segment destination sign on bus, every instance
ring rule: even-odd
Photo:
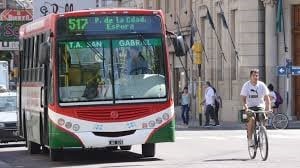
[[[151,15],[153,16],[146,16],[142,15],[138,16],[134,15],[134,16],[128,15],[130,16],[97,16],[79,17],[75,17],[63,18],[59,23],[58,31],[62,34],[68,33],[69,34],[78,34],[93,35],[99,33],[107,34],[114,33],[130,33],[134,32],[143,33],[157,33],[161,32],[161,20],[159,16]]]
[[[157,38],[155,39],[146,39],[143,41],[136,39],[119,40],[113,40],[113,46],[114,48],[123,47],[130,47],[147,46],[161,46],[161,39]]]
[[[107,40],[95,40],[91,41],[73,41],[65,42],[65,44],[67,44],[70,49],[74,49],[91,48],[108,48],[109,46],[109,41]]]

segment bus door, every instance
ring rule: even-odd
[[[18,113],[17,117],[18,135],[25,138],[24,131],[25,127],[24,126],[24,122],[26,121],[23,121],[24,117],[22,117],[26,114],[23,114],[22,107],[22,88],[22,84],[24,73],[23,68],[24,70],[24,39],[21,39],[19,45],[19,50],[18,63],[19,61],[18,67],[19,65],[17,80],[17,115]]]
[[[48,117],[48,102],[52,102],[52,98],[48,98],[53,96],[52,95],[52,79],[51,81],[52,75],[52,65],[50,61],[50,55],[51,57],[50,50],[50,45],[49,40],[40,44],[39,49],[39,61],[41,65],[42,63],[42,77],[43,75],[42,82],[43,84],[40,89],[40,105],[43,110],[42,117],[41,132],[41,138],[42,144],[47,145],[49,144],[49,140]],[[44,39],[49,39],[49,35],[48,35],[44,37],[46,38]]]

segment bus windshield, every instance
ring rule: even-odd
[[[162,42],[161,38],[129,38],[131,39],[97,40],[65,41],[58,42],[59,60],[59,94],[60,102],[107,101],[146,99],[166,98],[165,58],[163,55]]]

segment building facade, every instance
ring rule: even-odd
[[[199,104],[203,95],[203,85],[204,81],[210,81],[214,86],[223,100],[223,106],[220,112],[220,121],[238,121],[238,111],[242,108],[240,98],[240,91],[242,86],[245,81],[249,80],[249,75],[250,69],[255,68],[260,69],[260,79],[267,84],[272,83],[284,99],[284,102],[278,110],[282,112],[286,112],[291,119],[300,119],[300,78],[296,75],[278,75],[278,66],[286,66],[288,61],[294,66],[300,66],[300,38],[299,34],[300,26],[300,0],[282,0],[283,18],[279,19],[279,10],[278,5],[281,0],[237,0],[130,0],[126,0],[119,3],[127,7],[134,7],[152,9],[160,9],[164,11],[168,29],[177,33],[181,33],[184,37],[189,50],[187,57],[176,57],[172,44],[170,42],[170,57],[173,74],[174,98],[176,106],[180,104],[180,94],[184,86],[189,86],[189,91],[193,94],[192,116],[198,120],[198,113],[203,113],[203,107]],[[204,46],[201,57],[201,65],[195,64],[195,54],[190,43],[191,35],[193,38],[193,43],[199,43]],[[278,31],[278,22],[282,20],[284,30]],[[224,24],[224,17],[226,21]]]

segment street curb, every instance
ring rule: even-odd
[[[12,168],[12,166],[8,165],[8,164],[2,161],[0,161],[0,167],[3,168]]]
[[[194,122],[193,122],[188,126],[184,125],[179,122],[177,123],[176,124],[176,130],[244,130],[246,129],[246,125],[245,124],[237,123],[224,123],[219,126],[214,126],[210,125],[210,127],[198,126],[200,125]],[[298,121],[290,121],[290,122],[287,128],[285,129],[300,129],[300,122]],[[268,130],[275,130],[275,129],[271,127],[267,127]]]

